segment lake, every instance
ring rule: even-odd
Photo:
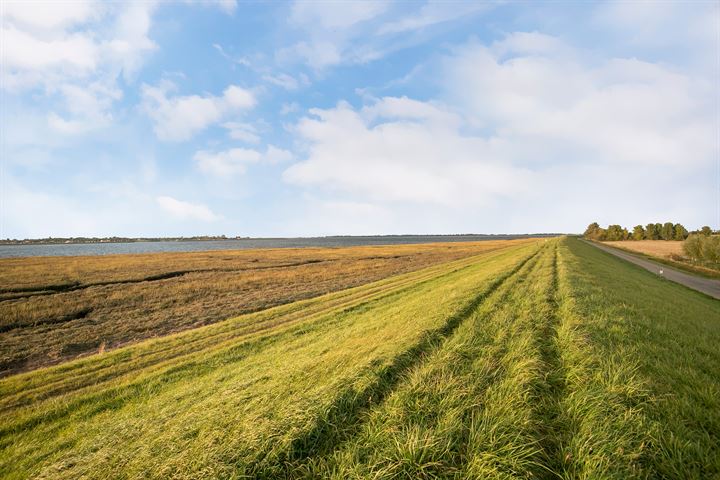
[[[38,256],[69,256],[177,252],[271,248],[326,247],[338,247],[372,245],[410,244],[440,242],[462,242],[523,238],[529,235],[399,235],[397,236],[350,236],[291,238],[266,238],[199,241],[158,241],[115,243],[57,244],[11,245],[0,245],[0,258]]]

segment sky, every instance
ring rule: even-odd
[[[718,2],[643,2],[311,1],[277,2],[212,1],[134,2],[0,0],[0,238],[218,235],[263,237],[323,235],[582,232],[589,223],[633,225],[673,220],[693,229],[705,225],[720,228],[720,10]]]

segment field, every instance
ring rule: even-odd
[[[508,241],[483,241],[470,243],[453,243],[375,247],[281,249],[82,257],[37,257],[0,260],[0,375],[58,363],[80,356],[220,321],[235,316],[340,290],[506,246]],[[509,242],[524,243],[527,239]]]
[[[558,478],[718,478],[720,466],[720,302],[667,281],[573,238],[516,243],[350,288],[283,305],[54,366],[0,379],[0,477],[6,478]]]
[[[682,246],[682,242],[678,241],[646,240],[641,240],[637,241],[610,241],[602,242],[608,245],[654,256],[669,259],[679,259],[684,257]]]
[[[683,251],[682,246],[683,242],[679,241],[645,240],[639,241],[606,241],[602,243],[618,248],[642,254],[647,257],[654,259],[671,266],[707,277],[714,278],[720,278],[720,271],[706,266],[694,264],[689,260]]]

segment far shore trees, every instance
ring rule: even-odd
[[[627,229],[617,224],[610,225],[606,228],[602,228],[597,222],[593,222],[587,228],[584,233],[584,237],[592,240],[601,241],[620,241],[629,239],[634,241],[647,240],[651,240],[682,241],[688,238],[689,232],[682,224],[669,222],[662,223],[649,223],[644,227],[640,224],[633,227],[632,233],[629,233]],[[709,236],[713,233],[710,227],[702,227],[702,229],[695,232],[701,235]]]

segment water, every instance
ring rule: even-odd
[[[268,248],[327,247],[336,247],[374,245],[411,244],[437,242],[455,242],[512,239],[527,237],[525,235],[404,235],[400,236],[350,236],[303,238],[266,238],[208,241],[158,241],[119,243],[16,245],[0,245],[0,258],[38,256],[75,256],[144,253],[205,251]]]

